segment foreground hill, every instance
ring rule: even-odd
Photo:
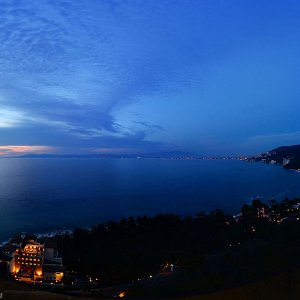
[[[58,245],[64,259],[63,263],[68,269],[83,273],[95,278],[100,278],[103,286],[125,286],[125,290],[129,298],[145,299],[168,299],[203,295],[224,290],[233,289],[244,286],[252,282],[258,282],[296,268],[300,268],[298,257],[300,252],[300,199],[285,199],[281,202],[272,201],[268,204],[263,203],[257,199],[250,205],[244,205],[241,209],[241,214],[234,216],[228,215],[220,210],[184,217],[172,214],[162,214],[152,217],[131,217],[115,222],[109,222],[97,225],[90,229],[76,229],[71,235],[58,236]]]
[[[96,299],[103,297],[125,294],[127,299],[177,299],[181,300],[222,299],[299,299],[300,291],[300,263],[298,258],[300,251],[300,199],[286,199],[281,202],[271,201],[264,203],[257,199],[253,200],[251,204],[242,206],[240,214],[234,216],[228,215],[220,210],[215,210],[209,213],[200,212],[194,216],[183,217],[172,214],[162,214],[155,216],[130,217],[97,225],[90,229],[76,229],[71,233],[56,236],[59,251],[63,257],[63,264],[69,269],[89,276],[89,282],[80,286],[80,289],[76,291],[76,295]],[[10,290],[20,289],[17,282],[8,277],[0,289],[5,291],[5,299],[60,299],[52,294],[31,293],[33,286],[19,294]],[[66,276],[63,288],[56,291],[63,293],[60,298],[69,295],[73,296],[75,287]],[[55,291],[52,286],[49,291]],[[257,297],[253,297],[254,290]]]
[[[300,145],[295,145],[291,146],[282,146],[277,148],[270,151],[254,157],[251,157],[247,160],[260,161],[264,161],[267,163],[276,164],[280,164],[284,167],[288,169],[292,169],[296,170],[300,169]]]
[[[277,275],[269,277],[263,280],[257,281],[259,282],[250,283],[237,287],[211,293],[203,294],[197,296],[177,298],[178,297],[170,298],[164,298],[168,300],[220,300],[218,299],[227,300],[239,300],[266,299],[279,300],[286,299],[293,300],[300,299],[300,268],[296,268]],[[108,300],[110,299],[88,296],[90,297],[76,297],[61,294],[35,290],[21,290],[22,287],[19,285],[14,288],[8,289],[5,290],[3,299],[12,300],[77,300],[86,300],[90,299]],[[152,300],[156,298],[145,297],[147,298],[139,298],[139,300]],[[137,299],[128,297],[130,299]]]
[[[227,300],[239,300],[268,299],[277,300],[290,299],[300,299],[300,268],[285,272],[277,275],[254,283],[250,283],[236,288],[227,289],[222,291],[208,294],[190,297],[180,298],[176,298],[176,300],[220,300],[218,299]]]

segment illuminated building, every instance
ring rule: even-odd
[[[14,260],[14,272],[17,278],[24,280],[28,279],[29,280],[42,280],[42,266],[44,262],[44,245],[37,243],[33,241],[28,241],[24,247],[16,250]]]
[[[51,282],[61,282],[66,270],[62,265],[62,258],[59,258],[58,255],[53,238],[48,238],[43,242],[45,243],[37,242],[33,239],[25,239],[25,236],[21,236],[21,240],[13,240],[2,247],[2,256],[7,258],[6,261],[9,273],[13,274],[17,280],[32,282],[36,281]]]

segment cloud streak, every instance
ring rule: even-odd
[[[168,33],[150,19],[143,6],[108,2],[85,4],[78,4],[72,1],[44,2],[28,3],[24,1],[5,1],[0,9],[3,20],[0,25],[0,52],[0,95],[0,130],[11,128],[16,130],[35,127],[37,131],[37,142],[42,139],[42,127],[46,135],[50,127],[59,134],[68,133],[76,139],[96,139],[101,145],[103,137],[109,137],[118,141],[122,138],[128,142],[135,138],[140,142],[147,136],[147,132],[161,130],[161,126],[139,121],[133,124],[143,125],[143,134],[140,126],[127,128],[119,124],[113,113],[132,103],[137,95],[152,93],[159,90],[163,91],[172,74],[171,64],[164,52],[153,46],[153,35],[157,33],[163,37]],[[154,12],[162,8],[157,2],[148,7]],[[135,30],[135,24],[138,21],[142,27],[140,32]],[[135,12],[140,9],[141,20],[136,19]],[[147,26],[149,22],[156,27],[149,31]],[[148,30],[148,36],[142,37],[144,30]],[[169,78],[164,78],[167,70]],[[142,38],[142,43],[135,38]]]
[[[261,107],[253,113],[259,125],[264,124],[264,116],[260,111],[266,112],[269,126],[266,135],[274,131],[298,131],[297,124],[289,124],[285,129],[271,121],[279,115],[279,92],[274,93],[273,82],[285,83],[280,89],[291,91],[290,103],[295,103],[298,95],[291,93],[297,84],[275,74],[293,74],[292,78],[298,78],[298,45],[289,43],[297,38],[292,29],[298,21],[291,18],[280,3],[272,3],[272,10],[267,9],[270,4],[268,0],[262,0],[261,5],[265,7],[263,16],[259,14],[257,5],[245,3],[228,4],[224,1],[193,1],[189,0],[167,1],[75,1],[69,0],[47,1],[20,1],[6,0],[1,2],[0,11],[0,144],[41,145],[72,149],[79,152],[85,149],[137,149],[150,152],[174,148],[187,150],[201,152],[196,141],[212,135],[214,141],[221,140],[226,130],[231,132],[233,146],[238,149],[240,140],[258,134],[256,128],[244,125],[252,118],[244,107]],[[291,37],[280,36],[281,26],[276,25],[276,12],[282,13],[284,26],[289,29]],[[263,100],[269,97],[276,113],[268,118],[269,108]],[[223,149],[220,142],[207,147]],[[240,134],[236,128],[243,128],[246,133]],[[294,11],[299,11],[299,5],[293,5]],[[262,73],[259,81],[252,80]],[[285,108],[286,116],[291,112]],[[281,45],[289,45],[286,49]],[[272,99],[267,93],[274,95]]]

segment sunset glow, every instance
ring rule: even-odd
[[[13,145],[2,146],[4,145],[0,146],[0,156],[17,156],[27,154],[37,154],[48,153],[52,153],[56,150],[55,149],[54,147],[35,145],[33,146],[23,145],[17,145],[19,146]]]

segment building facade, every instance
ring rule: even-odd
[[[2,247],[2,253],[7,259],[8,271],[18,280],[28,282],[49,282],[58,283],[62,281],[65,273],[65,269],[62,264],[62,258],[58,257],[58,253],[55,247],[53,238],[46,239],[43,243],[32,239],[26,239],[24,237],[19,241],[13,241],[7,244]]]

